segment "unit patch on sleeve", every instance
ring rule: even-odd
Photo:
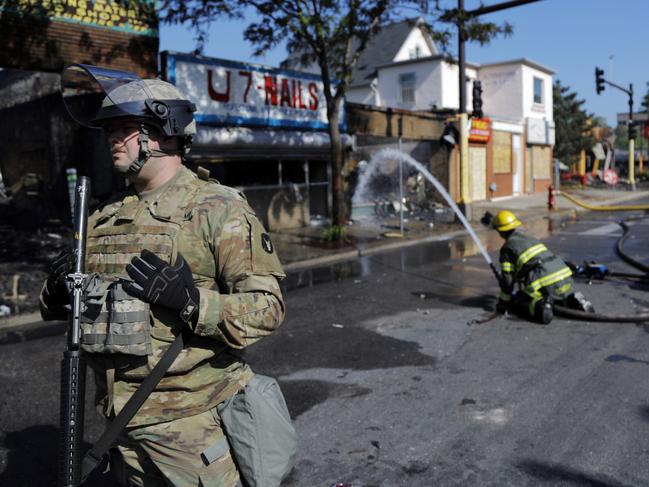
[[[270,254],[273,253],[273,245],[271,241],[270,236],[266,233],[262,233],[261,235],[261,239],[262,247],[266,252]]]

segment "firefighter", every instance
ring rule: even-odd
[[[522,223],[511,211],[502,210],[492,219],[492,227],[497,230],[505,242],[500,251],[501,276],[500,281],[501,290],[497,305],[497,311],[503,313],[510,310],[520,315],[543,324],[548,324],[553,318],[553,303],[583,311],[594,312],[592,304],[579,292],[575,292],[572,277],[572,272],[562,259],[553,254],[544,244],[518,230]]]

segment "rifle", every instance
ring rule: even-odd
[[[60,437],[59,464],[59,485],[63,487],[75,487],[80,484],[82,472],[81,465],[83,442],[86,364],[80,350],[81,332],[82,295],[89,277],[85,272],[86,245],[88,214],[88,204],[90,189],[90,178],[80,177],[77,185],[74,209],[74,252],[76,260],[73,273],[66,276],[71,288],[69,323],[67,338],[67,347],[61,365]]]

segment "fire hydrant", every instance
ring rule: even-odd
[[[548,210],[552,210],[556,209],[556,198],[554,189],[552,185],[549,185],[548,188],[548,203],[547,201]]]

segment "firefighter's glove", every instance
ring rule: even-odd
[[[193,280],[191,270],[183,257],[179,254],[173,267],[148,250],[143,250],[140,256],[134,257],[126,268],[127,273],[133,281],[124,284],[124,289],[131,295],[149,303],[158,305],[178,312],[181,319],[188,323],[198,310],[200,299],[199,292]]]
[[[64,305],[69,303],[69,296],[71,289],[71,284],[67,280],[67,275],[73,272],[75,262],[74,253],[70,251],[63,251],[52,263],[49,269],[49,275],[46,281],[46,299],[48,304],[57,305]]]
[[[509,305],[510,303],[501,299],[499,299],[496,305],[496,312],[501,314],[505,314],[509,309]]]

